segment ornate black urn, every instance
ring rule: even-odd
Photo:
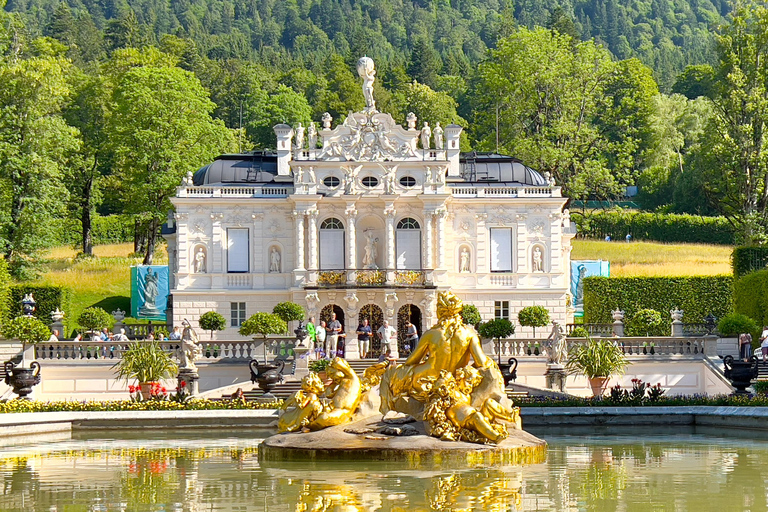
[[[504,379],[505,387],[509,385],[510,381],[515,381],[517,377],[516,368],[517,370],[518,362],[516,358],[509,358],[508,362],[505,364],[498,363],[500,364],[498,365]]]
[[[40,376],[41,366],[36,360],[31,363],[29,368],[21,367],[21,365],[14,365],[11,361],[4,362],[4,368],[6,373],[5,380],[6,384],[13,387],[13,392],[17,394],[20,399],[27,399],[28,395],[32,392],[32,387],[40,383]]]
[[[723,358],[725,369],[724,375],[732,384],[736,388],[735,395],[744,395],[749,393],[745,389],[750,385],[752,380],[758,377],[758,364],[757,360],[753,355],[748,362],[738,361],[729,355]]]
[[[282,372],[286,363],[281,360],[276,360],[274,364],[260,362],[254,359],[249,362],[249,366],[251,375],[251,382],[256,383],[263,392],[262,398],[273,400],[277,398],[271,392],[277,384],[283,381]]]
[[[297,346],[304,347],[304,342],[309,335],[305,325],[300,320],[298,327],[294,331],[295,336],[296,334]]]

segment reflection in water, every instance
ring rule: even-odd
[[[636,511],[659,510],[707,512],[767,510],[765,483],[768,479],[768,442],[721,438],[678,432],[674,436],[552,435],[537,433],[549,441],[548,463],[521,467],[505,466],[484,468],[413,470],[399,464],[361,460],[348,463],[295,463],[260,467],[257,458],[258,439],[236,436],[214,439],[187,438],[158,440],[96,438],[53,442],[5,449],[0,454],[0,510],[54,512],[146,511],[156,512],[249,511],[300,512],[309,511],[376,512],[435,511]]]

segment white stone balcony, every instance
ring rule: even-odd
[[[308,271],[305,286],[311,288],[349,288],[372,287],[407,287],[416,288],[425,287],[429,288],[434,287],[433,270],[429,269],[408,270],[402,269],[395,270],[373,269],[339,269],[332,270]]]
[[[454,197],[469,198],[496,197],[562,197],[561,188],[556,186],[552,187],[518,186],[506,186],[497,184],[493,185],[489,184],[485,185],[464,185],[459,184],[450,186],[451,192]]]
[[[233,186],[221,185],[199,186],[190,186],[180,187],[177,191],[177,197],[182,198],[279,198],[286,197],[293,192],[293,185],[277,186],[273,184],[254,184],[249,186]]]

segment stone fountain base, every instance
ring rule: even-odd
[[[446,464],[475,465],[500,464],[532,464],[544,462],[547,448],[546,442],[524,431],[511,429],[509,437],[497,445],[445,441],[426,435],[422,421],[407,424],[418,431],[415,435],[390,436],[378,432],[381,428],[402,426],[383,422],[380,414],[356,422],[307,433],[281,433],[268,438],[259,445],[259,463],[294,461],[315,461],[368,460],[406,462],[410,467],[439,466]]]

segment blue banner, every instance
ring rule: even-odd
[[[156,265],[149,266],[131,266],[131,317],[152,320],[166,320],[167,303],[170,291],[169,286],[169,273],[168,266]]]
[[[571,261],[571,294],[574,300],[575,316],[579,317],[583,316],[583,277],[595,276],[610,277],[610,262],[601,260],[582,260],[580,261]]]

